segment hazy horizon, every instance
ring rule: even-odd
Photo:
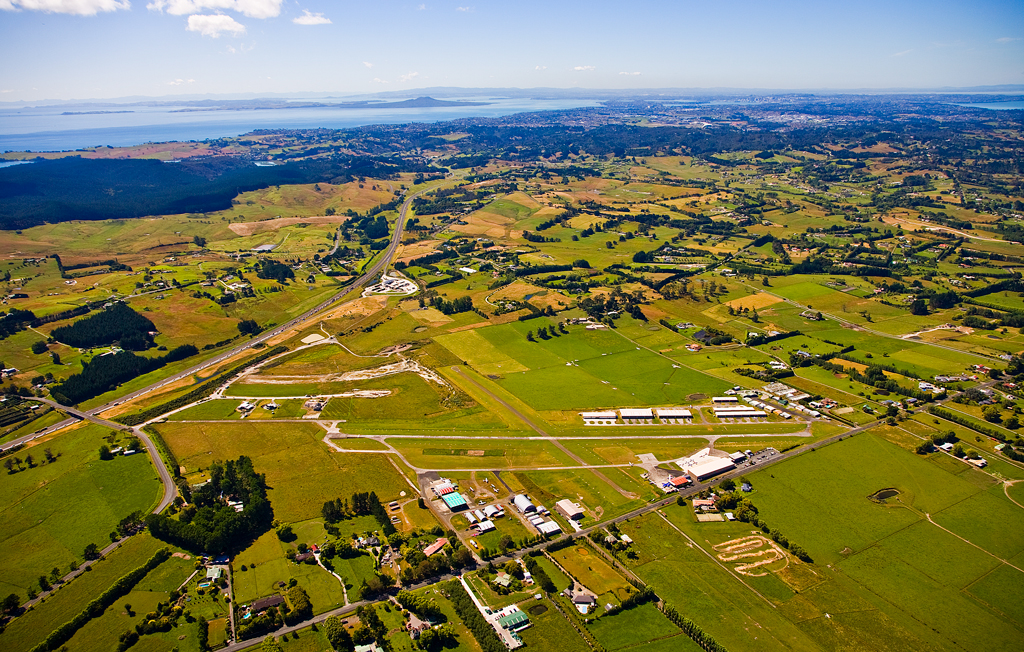
[[[1010,1],[884,3],[877,0],[839,5],[793,0],[767,4],[743,0],[724,7],[692,2],[586,3],[407,2],[347,3],[315,0],[0,0],[3,39],[0,51],[10,63],[0,75],[0,102],[14,102],[209,95],[361,95],[435,87],[624,90],[674,89],[878,92],[1024,84],[1024,11]]]

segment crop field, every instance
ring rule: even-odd
[[[241,455],[250,456],[258,472],[266,474],[269,488],[268,496],[274,509],[275,518],[283,522],[294,522],[319,516],[323,501],[340,497],[347,498],[354,492],[375,491],[383,502],[393,500],[408,486],[384,454],[335,452],[323,443],[324,430],[315,425],[260,422],[186,424],[170,422],[155,426],[181,464],[190,475],[207,468],[211,461],[233,459]],[[193,482],[200,482],[203,476],[199,474]]]
[[[145,512],[152,508],[159,497],[160,485],[156,472],[147,455],[117,456],[107,461],[98,460],[98,448],[106,443],[107,430],[88,424],[53,441],[40,444],[18,454],[20,458],[34,457],[33,467],[24,462],[19,472],[4,474],[0,489],[3,499],[0,514],[5,523],[0,539],[0,552],[7,560],[0,586],[5,595],[13,591],[23,597],[30,586],[38,590],[36,579],[57,567],[66,574],[72,561],[80,562],[85,546],[93,542],[102,548],[109,542],[108,535],[126,515],[139,510]],[[45,462],[44,449],[50,449],[55,458],[54,462]]]

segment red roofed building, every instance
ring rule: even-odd
[[[686,485],[690,482],[688,478],[683,475],[678,475],[680,476],[675,476],[670,479],[670,483],[675,487],[681,487]]]
[[[435,542],[426,547],[423,552],[426,556],[430,556],[434,554],[443,549],[443,547],[449,543],[446,538],[440,538]]]

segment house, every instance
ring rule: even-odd
[[[494,523],[489,520],[482,520],[477,525],[478,532],[482,534],[496,529]]]
[[[715,510],[715,501],[711,499],[693,499],[693,506],[695,510],[704,511],[711,511]]]
[[[741,486],[741,490],[748,493],[752,491],[752,486],[749,482],[744,482]]]
[[[584,516],[584,511],[581,506],[567,499],[564,499],[557,502],[555,505],[556,510],[568,519],[575,520],[581,520]]]
[[[315,563],[315,556],[313,552],[307,550],[307,552],[296,554],[294,559],[295,563]]]
[[[564,593],[570,600],[581,614],[587,614],[591,607],[596,606],[597,602],[596,596],[581,585],[573,585],[566,589]]]
[[[275,595],[259,599],[253,602],[250,606],[251,612],[258,613],[270,608],[275,607],[284,603],[284,597],[276,593]]]
[[[221,578],[223,571],[223,569],[219,567],[212,567],[207,569],[206,578],[212,580],[216,580]]]
[[[495,577],[494,583],[500,586],[507,588],[510,586],[513,578],[512,576],[503,571],[499,571],[496,578]]]
[[[442,550],[444,546],[449,544],[448,538],[438,538],[435,542],[427,546],[423,551],[426,556],[430,556]]]
[[[377,645],[375,641],[369,643],[364,645],[356,645],[353,652],[380,652],[380,649]]]
[[[704,329],[700,329],[691,336],[694,339],[706,345],[710,344],[710,343],[713,338],[714,337]]]

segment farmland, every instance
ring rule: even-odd
[[[335,170],[334,149],[362,159],[375,174],[341,174],[244,190],[217,210],[136,218],[33,222],[0,238],[5,306],[0,334],[4,400],[0,414],[4,452],[1,596],[12,592],[20,605],[82,560],[89,543],[103,548],[126,515],[164,510],[88,570],[25,612],[9,608],[0,648],[27,651],[167,542],[174,553],[73,633],[68,650],[109,649],[177,590],[188,617],[142,636],[132,649],[199,652],[200,615],[208,621],[212,649],[243,632],[248,646],[277,631],[282,649],[320,652],[331,644],[316,617],[340,609],[356,634],[356,602],[374,603],[392,649],[416,650],[410,619],[388,596],[412,586],[456,632],[443,649],[477,652],[477,625],[437,584],[459,574],[491,608],[519,605],[532,622],[520,634],[526,650],[694,651],[710,640],[729,650],[1016,650],[1024,632],[1024,476],[1021,402],[1024,378],[1019,175],[993,155],[1020,139],[1019,125],[1004,116],[956,122],[931,100],[879,98],[896,116],[942,115],[926,130],[916,118],[891,121],[859,99],[843,99],[843,128],[813,99],[793,98],[783,114],[819,115],[821,128],[774,128],[776,100],[736,107],[603,107],[586,119],[603,122],[605,146],[580,121],[570,142],[526,124],[500,129],[442,123],[320,133],[272,132],[221,140],[225,152]],[[86,377],[96,391],[78,400],[85,418],[114,420],[47,431],[65,418],[65,407],[39,406],[32,397],[58,397],[71,376]],[[163,461],[139,454],[100,460],[100,449],[130,442],[116,421],[142,412]],[[81,161],[141,154],[158,159],[212,151],[211,142],[80,152]],[[145,374],[101,376],[103,368],[189,346],[188,355]],[[144,327],[136,339],[105,325],[122,300]],[[200,550],[197,533],[223,526],[224,550]],[[593,597],[593,609],[581,614],[567,589]],[[164,503],[154,462],[170,467]],[[255,601],[278,596],[286,606],[247,610]],[[697,452],[724,466],[702,476]],[[692,116],[713,113],[696,142]],[[336,294],[340,300],[281,328]],[[553,582],[529,583],[526,565]],[[289,618],[299,631],[279,636]]]

